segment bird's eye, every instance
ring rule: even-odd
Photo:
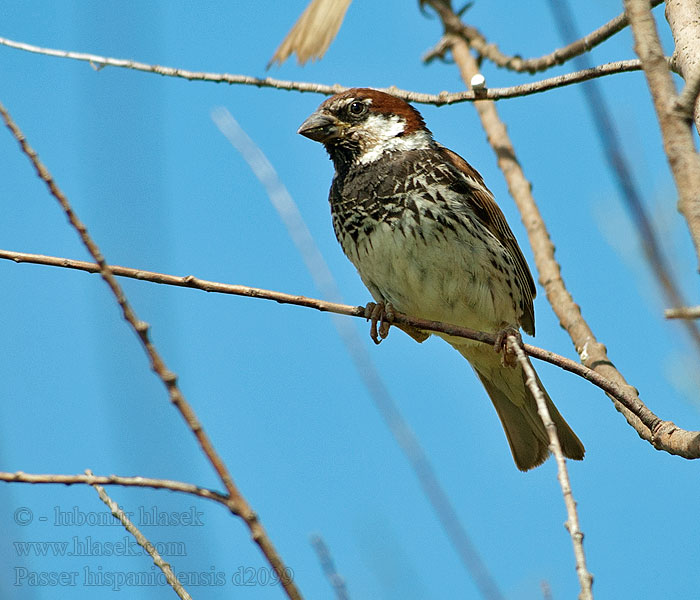
[[[353,101],[348,108],[350,114],[355,117],[358,117],[362,115],[366,112],[367,108],[366,104],[359,101]]]

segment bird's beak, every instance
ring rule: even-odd
[[[302,135],[310,139],[321,143],[325,143],[339,136],[339,125],[337,119],[331,115],[318,112],[315,112],[307,118],[298,129],[297,133]]]

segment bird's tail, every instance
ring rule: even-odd
[[[549,439],[543,423],[537,411],[536,402],[525,383],[525,374],[519,363],[512,367],[504,367],[501,363],[501,357],[493,349],[485,345],[475,346],[470,344],[454,346],[471,364],[491,399],[503,426],[517,467],[524,472],[543,463],[549,455]],[[583,460],[585,449],[582,443],[561,415],[537,377],[537,383],[544,393],[550,415],[556,427],[563,453],[566,457],[576,460]]]

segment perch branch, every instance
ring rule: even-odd
[[[550,363],[587,380],[607,393],[616,404],[624,407],[642,423],[642,431],[647,433],[647,440],[651,442],[651,430],[657,432],[653,442],[655,448],[689,459],[700,458],[700,432],[682,430],[669,421],[662,420],[649,410],[639,398],[636,389],[616,379],[609,379],[600,371],[617,372],[609,361],[600,363],[589,355],[596,350],[587,344],[581,351],[583,364],[544,349],[524,343],[524,351],[534,358]],[[348,305],[241,285],[229,284],[200,279],[191,275],[177,276],[120,266],[110,265],[114,275],[156,283],[196,289],[203,291],[271,300],[281,304],[289,304],[342,315],[365,318],[365,307]],[[395,311],[392,323],[407,325],[419,329],[444,333],[493,345],[496,340],[496,335],[450,324],[415,318]],[[99,272],[99,266],[93,263],[64,258],[4,250],[0,250],[0,259],[10,260],[16,263],[30,263],[72,269],[92,273]],[[574,331],[578,333],[580,325],[575,323]]]

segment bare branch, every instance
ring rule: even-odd
[[[331,86],[320,84],[280,80],[268,77],[264,78],[224,73],[198,72],[178,68],[149,64],[126,59],[111,58],[93,54],[41,47],[0,37],[0,45],[38,54],[87,62],[97,69],[109,66],[129,69],[189,80],[206,81],[216,83],[222,83],[248,85],[259,87],[270,87],[280,89],[319,93],[328,95],[337,93],[347,88],[340,86]]]
[[[637,432],[657,449],[689,459],[700,458],[700,432],[680,429],[672,422],[662,420],[649,410],[639,398],[637,390],[624,381],[607,358],[604,347],[591,337],[591,343],[584,343],[580,352],[583,364],[546,350],[527,344],[523,345],[525,352],[534,358],[547,362],[586,379],[609,395],[619,410],[623,407],[642,424]],[[251,287],[203,280],[190,275],[182,277],[120,266],[110,265],[114,275],[156,283],[197,289],[205,291],[257,298],[355,317],[365,318],[365,307],[345,305],[297,295]],[[394,311],[392,322],[418,329],[444,333],[493,345],[496,340],[496,335],[455,325],[415,318]],[[98,265],[84,261],[4,250],[0,250],[0,258],[19,263],[28,263],[67,268],[93,273],[100,271]],[[572,322],[567,307],[563,314],[567,324],[577,339],[586,324],[580,316]],[[609,379],[602,373],[612,373],[614,377]],[[554,293],[561,293],[555,285]]]
[[[39,54],[88,62],[99,67],[110,66],[130,69],[189,80],[246,85],[329,95],[335,94],[345,90],[345,86],[292,81],[233,74],[189,71],[184,69],[148,64],[129,60],[112,58],[91,54],[44,48],[0,37],[0,44],[17,49]],[[495,100],[512,98],[530,95],[608,75],[641,70],[641,62],[635,59],[609,63],[581,71],[526,84],[503,88],[492,88],[476,94],[472,91],[451,93],[443,91],[438,94],[429,94],[404,90],[394,87],[380,89],[410,102],[440,106],[450,104],[472,101],[483,98]]]
[[[402,97],[400,89],[398,95],[392,87],[385,90],[410,102],[439,105],[486,99],[491,100],[500,100],[526,96],[559,88],[609,75],[641,70],[641,63],[635,59],[627,60],[608,63],[590,68],[529,83],[503,88],[488,88],[477,91],[456,92],[444,95],[442,94],[435,96],[406,92]],[[414,97],[409,96],[413,93]]]
[[[667,0],[665,14],[675,41],[672,63],[686,82],[686,86],[678,98],[676,108],[687,119],[694,119],[696,128],[700,133],[700,102],[698,102],[698,94],[700,90],[700,19],[698,19],[698,6],[696,0]]]
[[[461,23],[453,28],[453,33],[461,36],[479,55],[492,61],[496,65],[513,71],[535,73],[564,63],[571,59],[584,53],[608,39],[623,29],[628,25],[627,15],[623,13],[584,37],[541,57],[525,59],[519,56],[510,56],[502,53],[496,44],[489,43],[483,35],[474,27]],[[656,6],[665,0],[652,0],[651,5]]]
[[[588,105],[590,114],[598,134],[609,167],[618,185],[621,197],[637,230],[640,245],[650,267],[658,282],[667,303],[674,307],[681,307],[687,304],[677,283],[672,264],[668,261],[652,221],[642,200],[642,196],[617,131],[617,126],[597,81],[592,81],[589,85],[580,87]],[[564,41],[577,37],[573,18],[569,6],[568,0],[550,0],[549,4]],[[684,321],[683,325],[691,340],[695,344],[696,350],[700,351],[700,331],[694,321]],[[590,67],[588,55],[582,55],[573,59],[577,69],[585,69]]]
[[[104,476],[87,475],[33,474],[19,471],[15,472],[0,472],[0,481],[35,484],[56,484],[67,485],[84,484],[117,485],[127,487],[135,487],[170,490],[176,492],[184,493],[215,501],[227,507],[235,516],[240,516],[240,508],[229,497],[212,490],[191,484],[178,481],[141,477],[126,477],[114,475]]]
[[[192,408],[185,399],[177,384],[177,375],[168,369],[149,337],[149,325],[138,319],[100,250],[89,234],[85,225],[81,222],[68,201],[55,182],[3,105],[0,102],[0,112],[5,123],[36,170],[38,175],[46,184],[51,194],[58,202],[64,211],[70,223],[77,232],[81,240],[97,264],[100,275],[108,285],[120,308],[125,319],[137,335],[150,360],[152,370],[157,374],[166,388],[172,403],[178,410],[197,439],[202,450],[221,479],[230,497],[235,500],[240,508],[240,515],[247,525],[253,539],[277,574],[289,598],[294,600],[301,599],[301,595],[294,584],[288,576],[286,567],[266,533],[256,514],[239,491],[222,459],[218,454]]]
[[[513,335],[508,335],[507,340],[509,349],[513,352],[524,371],[526,377],[525,382],[536,401],[538,413],[543,422],[549,438],[550,443],[549,447],[556,460],[558,472],[558,480],[562,490],[568,517],[565,525],[571,536],[576,565],[576,569],[581,587],[580,600],[592,600],[592,586],[593,578],[587,568],[583,544],[583,534],[580,528],[577,510],[571,487],[565,458],[562,451],[556,427],[551,417],[545,397],[538,383],[536,374],[521,345],[520,341]]]
[[[678,208],[686,219],[695,248],[700,269],[700,156],[696,153],[689,121],[674,110],[678,99],[673,81],[663,53],[655,22],[650,10],[648,0],[625,0],[624,5],[629,18],[635,40],[635,50],[642,62],[650,92],[653,100],[663,139],[664,147],[679,194]]]
[[[668,319],[696,319],[700,318],[700,305],[695,307],[683,307],[667,309],[664,312],[664,316]]]
[[[154,546],[131,521],[115,501],[110,498],[103,487],[95,482],[89,482],[97,492],[100,498],[108,507],[114,517],[118,519],[127,531],[134,537],[136,541],[152,558],[155,565],[163,572],[168,583],[182,600],[192,600],[191,597],[178,580],[168,563],[164,561]],[[89,469],[85,472],[89,479],[93,477],[93,473]]]
[[[560,267],[554,256],[554,248],[541,215],[532,195],[531,186],[524,174],[504,124],[501,120],[493,102],[483,101],[474,103],[489,141],[497,157],[499,167],[503,172],[511,194],[518,207],[532,247],[541,283],[548,299],[562,326],[569,334],[583,364],[591,368],[607,382],[612,383],[626,394],[625,399],[606,390],[616,407],[640,436],[657,448],[685,456],[700,456],[700,432],[681,432],[671,421],[662,421],[641,402],[636,389],[629,385],[607,356],[606,347],[597,340],[563,281]],[[453,55],[461,71],[463,80],[467,83],[479,70],[477,62],[462,38],[454,38]],[[425,0],[438,11],[448,34],[456,27],[461,26],[461,22],[445,0]]]

